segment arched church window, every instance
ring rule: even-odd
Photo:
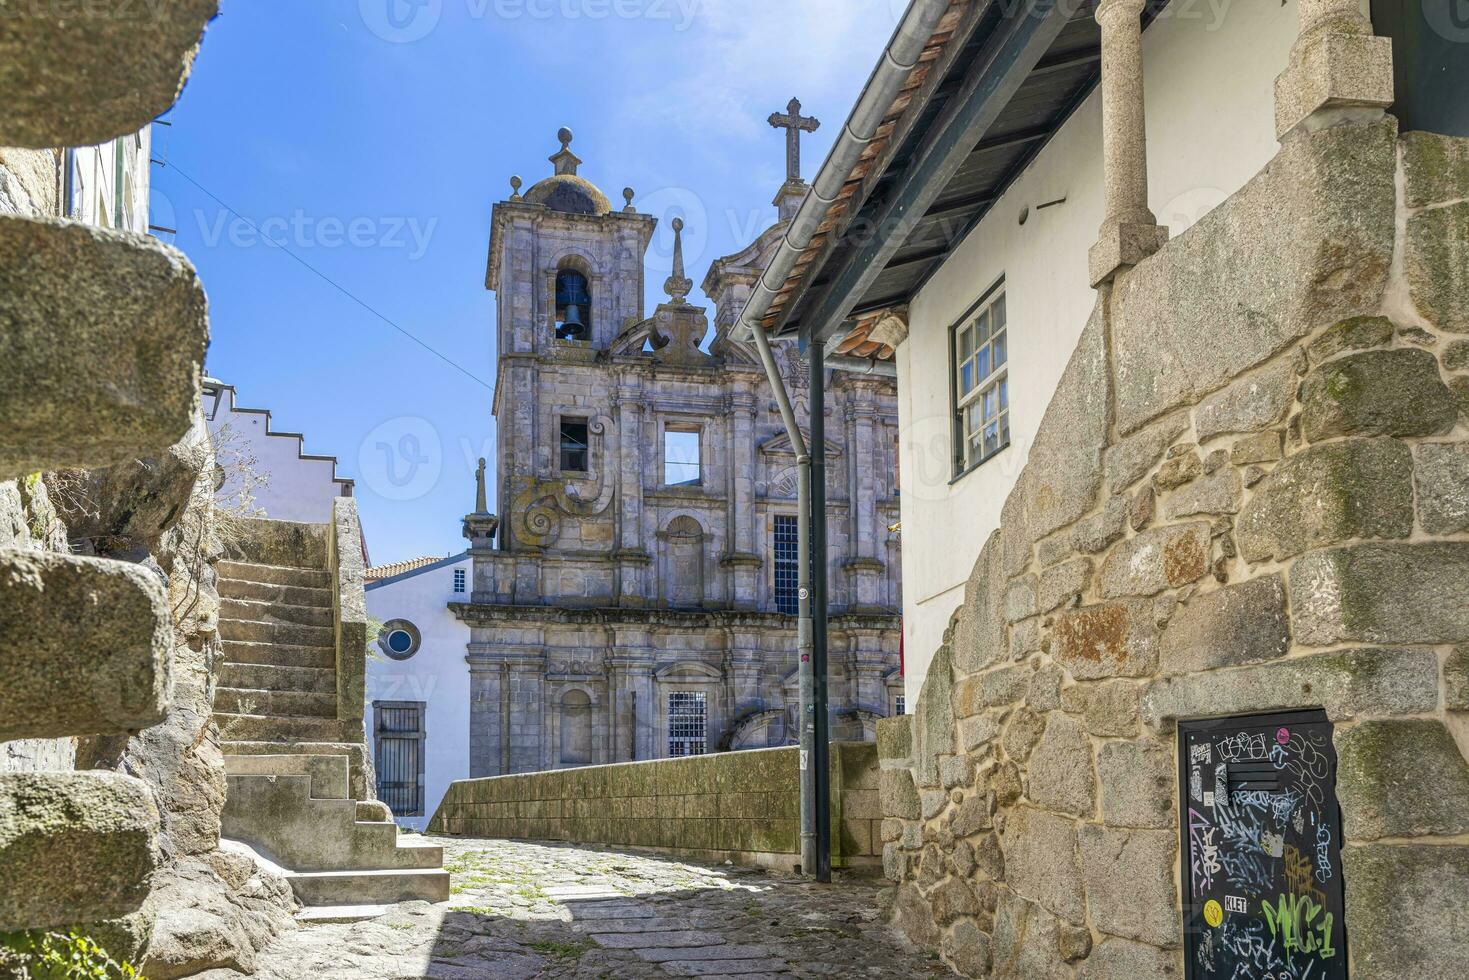
[[[570,268],[559,271],[556,278],[555,300],[556,306],[556,337],[562,340],[585,341],[591,338],[591,295],[587,277],[579,271]]]
[[[560,762],[565,765],[586,765],[592,762],[592,707],[590,699],[584,691],[570,690],[563,696],[561,704],[560,734],[561,740]]]

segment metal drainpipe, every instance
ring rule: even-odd
[[[823,883],[831,881],[831,831],[830,820],[827,649],[827,540],[824,432],[825,371],[823,346],[816,342],[807,346],[810,371],[810,438],[815,450],[810,469],[811,490],[809,500],[811,530],[812,584],[812,652],[813,698],[808,709],[814,717],[813,747],[810,761],[815,783],[816,879]]]
[[[801,856],[802,873],[810,875],[818,868],[816,802],[817,798],[816,769],[811,763],[815,737],[814,717],[808,709],[813,703],[811,596],[810,528],[809,509],[811,458],[801,433],[764,329],[755,329],[754,340],[797,459],[798,527],[798,675],[800,710],[799,727]]]

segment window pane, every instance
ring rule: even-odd
[[[961,368],[960,387],[960,395],[966,395],[972,391],[976,380],[974,374],[974,366],[972,361],[966,361]]]
[[[779,612],[794,616],[799,610],[798,524],[796,517],[788,515],[776,515],[773,520],[774,582],[776,608]]]
[[[669,429],[665,431],[664,440],[665,484],[670,486],[685,485],[697,485],[700,481],[700,433],[696,431],[681,431]]]
[[[993,340],[992,349],[993,352],[992,357],[994,369],[997,369],[1005,364],[1007,360],[1007,335],[1004,331],[1000,331]]]
[[[983,414],[983,418],[987,420],[993,419],[998,413],[998,388],[992,387],[982,395]]]
[[[1005,294],[1001,293],[995,300],[991,308],[991,313],[993,320],[995,331],[1001,330],[1007,323],[1006,300]]]
[[[999,403],[1002,411],[1008,409],[1008,377],[1001,379],[998,385],[999,395]]]
[[[976,321],[976,343],[981,344],[987,340],[991,331],[991,327],[989,315],[989,310],[982,311]]]
[[[588,468],[588,422],[584,419],[562,419],[560,425],[560,469],[564,472],[586,472]]]
[[[990,364],[991,348],[986,345],[978,354],[976,359],[977,365],[976,373],[978,378],[982,380],[990,374],[991,368]]]
[[[972,327],[965,327],[960,332],[960,340],[959,353],[961,362],[968,360],[973,353],[974,341],[974,335]]]

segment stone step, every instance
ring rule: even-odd
[[[222,645],[226,664],[275,666],[293,668],[321,668],[335,670],[336,652],[333,645],[298,645],[263,642],[225,640]]]
[[[221,598],[285,603],[294,605],[331,607],[332,598],[330,588],[320,588],[255,581],[241,578],[222,578],[218,581],[218,590]]]
[[[342,871],[296,874],[288,879],[299,901],[308,906],[340,906],[354,904],[386,904],[417,900],[433,902],[447,902],[450,894],[450,874],[442,870],[380,870],[376,871]]]
[[[299,691],[235,688],[220,686],[216,691],[214,704],[217,713],[220,708],[226,708],[237,714],[264,715],[280,718],[307,718],[336,719],[337,703],[335,694],[312,693]]]
[[[233,620],[269,623],[283,623],[327,627],[333,627],[333,611],[330,605],[302,605],[241,599],[226,598],[221,600],[219,616]]]
[[[236,521],[238,532],[226,546],[226,553],[229,558],[253,563],[314,569],[327,569],[327,552],[328,526],[324,523],[303,523],[264,518],[247,518]]]
[[[218,622],[219,635],[224,641],[232,640],[304,646],[325,646],[334,644],[334,631],[331,627],[311,626],[291,623],[261,622],[221,618]]]
[[[304,775],[310,777],[309,792],[313,799],[349,800],[349,757],[344,754],[225,754],[224,759],[225,775]]]
[[[300,743],[350,743],[364,739],[362,724],[321,717],[284,717],[221,711],[216,710],[213,715],[219,726],[221,742],[271,742],[288,745]]]
[[[220,672],[219,688],[271,690],[330,695],[334,697],[336,692],[336,671],[330,667],[300,667],[267,663],[233,663],[227,662]]]
[[[334,756],[346,758],[349,765],[348,798],[363,800],[373,795],[372,787],[367,786],[364,743],[358,742],[334,741],[312,741],[284,742],[262,739],[228,740],[221,736],[221,750],[227,756]]]
[[[391,822],[367,822],[355,820],[357,801],[313,798],[310,794],[312,779],[307,775],[276,775],[236,774],[227,776],[227,795],[222,817],[221,834],[261,850],[277,863],[298,871],[431,869],[442,867],[442,847],[415,839],[400,847],[397,826]]]
[[[331,589],[331,575],[326,570],[261,564],[232,560],[221,560],[215,566],[220,580],[237,580],[277,585],[323,589]]]

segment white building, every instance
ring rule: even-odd
[[[152,144],[152,126],[96,146],[71,148],[62,151],[62,199],[66,216],[100,227],[144,233],[149,231],[150,155]]]
[[[368,736],[378,775],[378,796],[390,807],[401,826],[423,830],[451,782],[470,777],[470,672],[465,653],[470,637],[469,627],[452,613],[448,603],[465,601],[473,567],[468,552],[440,559],[425,558],[369,569],[366,590],[369,617],[383,625],[377,644],[369,652],[367,676]],[[384,785],[384,774],[397,767],[384,766],[381,756],[386,752],[411,754],[406,771],[418,773],[413,785]]]
[[[1054,40],[1043,61],[1023,79],[1023,92],[1006,104],[926,214],[865,290],[847,298],[858,329],[838,331],[827,349],[852,341],[882,318],[880,313],[906,308],[907,337],[880,336],[896,346],[899,388],[905,686],[910,705],[916,698],[982,546],[1000,523],[1000,510],[1026,462],[1034,433],[1097,301],[1088,274],[1088,254],[1104,219],[1101,92],[1096,86],[1100,57],[1095,26],[1084,12]],[[1299,33],[1298,0],[1223,5],[1149,4],[1143,38],[1149,201],[1158,222],[1176,237],[1255,176],[1279,149],[1274,126],[1274,87]],[[785,286],[793,301],[776,300],[765,322],[785,335],[805,331],[844,255],[797,269]],[[910,142],[861,185],[867,190],[900,177],[912,142],[933,133],[902,133]],[[881,196],[863,203],[876,214]]]
[[[217,496],[225,505],[261,518],[324,524],[331,520],[333,498],[353,496],[353,481],[337,475],[337,457],[306,454],[302,433],[272,431],[270,410],[237,407],[235,387],[208,377],[203,384],[203,409],[225,478]]]

